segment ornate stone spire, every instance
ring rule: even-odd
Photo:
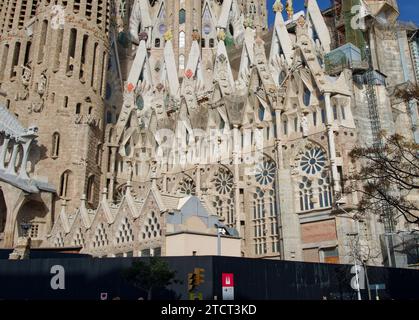
[[[286,5],[286,9],[288,16],[289,19],[292,19],[294,14],[293,4],[293,0],[287,0]]]

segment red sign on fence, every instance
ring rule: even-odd
[[[234,274],[230,273],[222,273],[222,287],[234,287]]]

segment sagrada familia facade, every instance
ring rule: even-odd
[[[348,18],[347,2],[333,0],[329,10],[321,11],[316,0],[307,0],[304,11],[293,13],[292,1],[274,3],[275,20],[272,28],[268,26],[269,5],[263,0],[6,0],[0,2],[0,247],[13,248],[27,228],[33,247],[79,247],[81,252],[101,256],[170,255],[167,238],[178,232],[212,234],[219,232],[212,217],[228,231],[224,236],[239,239],[239,256],[316,262],[351,263],[348,234],[358,231],[361,241],[372,250],[381,253],[380,238],[387,228],[384,218],[371,214],[357,224],[351,217],[360,196],[345,193],[344,177],[357,170],[359,164],[352,162],[348,154],[354,146],[373,144],[378,129],[417,139],[417,106],[392,97],[395,87],[417,82],[419,73],[418,38],[410,36],[410,29],[397,23],[398,11],[397,1],[347,1],[359,4],[358,17]],[[369,263],[380,265],[383,259],[378,253]],[[403,220],[398,220],[392,228],[405,228]],[[185,218],[196,206],[194,221]]]

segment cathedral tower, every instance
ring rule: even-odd
[[[39,128],[38,153],[32,161],[33,170],[32,175],[40,179],[46,180],[57,188],[57,200],[65,199],[69,208],[73,209],[78,205],[80,197],[85,193],[91,206],[97,204],[99,194],[100,162],[104,131],[104,102],[106,95],[106,81],[109,56],[112,0],[31,0],[25,1],[11,0],[0,5],[0,69],[1,91],[7,93],[0,97],[0,102],[5,104],[19,119],[26,126],[35,125]]]
[[[244,13],[246,18],[252,20],[254,23],[254,25],[258,31],[263,31],[268,29],[268,21],[267,4],[267,0],[241,0],[241,9]]]

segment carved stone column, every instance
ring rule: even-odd
[[[26,168],[29,155],[30,148],[33,140],[31,139],[26,142],[23,147],[23,156],[22,161],[19,172],[19,178],[24,179],[29,179]]]
[[[240,133],[238,125],[234,125],[233,132],[233,150],[234,172],[234,179],[235,201],[236,223],[236,228],[240,237],[241,229],[240,231],[241,225],[241,216],[240,195],[240,191],[239,186],[240,176],[239,165],[241,157],[239,153],[241,144]]]
[[[17,156],[18,150],[18,148],[19,144],[15,142],[13,148],[12,155],[7,168],[6,173],[14,175],[16,175],[15,164]]]
[[[199,198],[202,194],[201,189],[201,167],[198,163],[196,166],[196,172],[195,170],[196,178],[196,194]]]
[[[116,153],[117,147],[113,146],[110,147],[111,157],[109,166],[110,170],[109,169],[111,176],[109,186],[108,195],[108,199],[112,200],[113,198],[114,189],[115,171],[115,165]]]
[[[333,116],[331,104],[331,93],[326,91],[325,96],[326,120],[326,124],[328,139],[329,154],[330,158],[332,178],[333,188],[335,194],[340,192],[340,185],[338,179],[338,172],[336,162],[336,152],[335,139],[332,124],[333,126]]]
[[[10,138],[6,137],[4,138],[4,142],[0,152],[0,170],[4,170],[5,168],[5,163],[4,165],[5,157],[8,149],[9,141],[10,143]]]
[[[279,171],[284,169],[283,157],[282,148],[281,120],[281,111],[278,109],[275,110],[276,130],[275,145],[276,155],[277,169],[275,183],[276,210],[277,214],[278,231],[280,256],[283,261],[285,258],[284,241],[283,230],[283,224],[281,210],[279,205],[280,201],[280,190]]]

